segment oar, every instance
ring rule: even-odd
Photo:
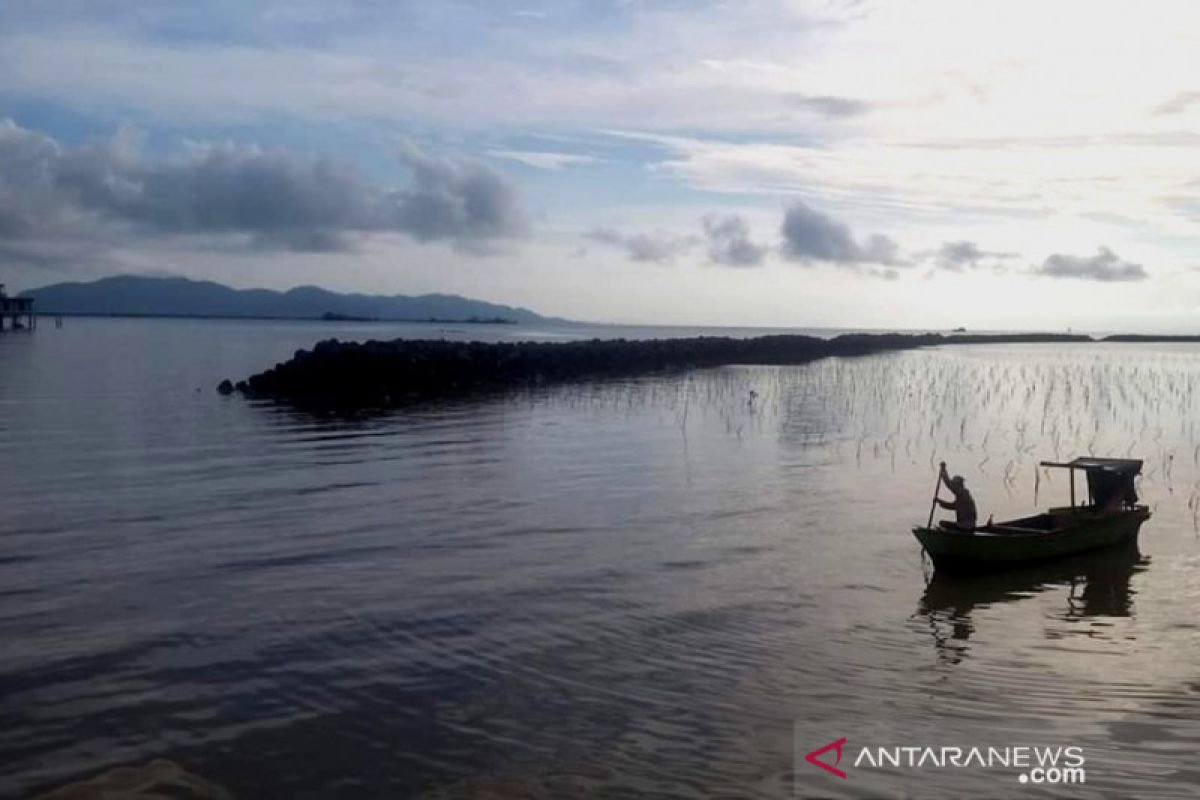
[[[940,490],[941,482],[941,472],[939,472],[936,483],[928,522],[926,527],[931,528]]]

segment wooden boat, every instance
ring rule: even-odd
[[[1135,543],[1141,526],[1151,515],[1147,506],[1138,504],[1133,482],[1143,466],[1141,460],[1083,457],[1068,462],[1042,462],[1042,466],[1067,469],[1070,475],[1071,506],[1052,508],[1041,514],[964,529],[948,523],[913,527],[913,532],[940,572],[977,572],[1003,569],[1025,563],[1049,560],[1079,553]],[[1075,474],[1079,470],[1087,477],[1088,497],[1085,504],[1076,504]]]

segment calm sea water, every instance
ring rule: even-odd
[[[957,797],[967,796],[1194,797],[1200,790],[1200,526],[1200,432],[1196,428],[1200,347],[1153,345],[952,347],[784,368],[741,367],[555,388],[416,408],[370,419],[330,421],[214,393],[220,378],[242,378],[324,338],[579,336],[579,332],[511,328],[73,319],[0,342],[0,794],[16,797],[160,757],[243,798],[528,796]],[[1090,453],[1145,458],[1141,495],[1154,510],[1137,553],[1085,559],[971,583],[931,581],[909,527],[926,519],[938,459],[966,477],[985,518],[1066,502],[1064,476],[1036,470],[1036,461]],[[1049,788],[1018,784],[1018,769],[853,769],[843,781],[795,758],[844,735],[849,760],[861,746],[1079,746],[1086,758],[1086,785]]]

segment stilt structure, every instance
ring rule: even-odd
[[[9,297],[4,290],[4,285],[0,283],[0,332],[24,330],[29,331],[36,329],[37,318],[33,308],[33,298],[21,297]]]

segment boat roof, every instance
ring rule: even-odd
[[[1086,470],[1107,470],[1119,472],[1138,473],[1141,469],[1143,461],[1138,459],[1127,459],[1088,456],[1084,457],[1078,457],[1068,462],[1060,462],[1042,461],[1041,465],[1047,467],[1056,467]]]

